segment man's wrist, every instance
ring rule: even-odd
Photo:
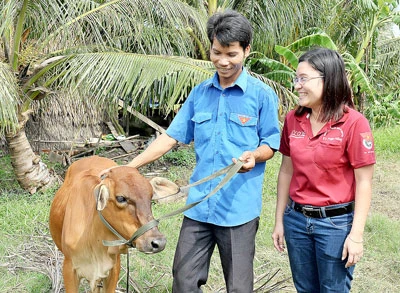
[[[255,160],[256,162],[260,157],[260,151],[256,149],[256,151],[255,149],[252,153]]]

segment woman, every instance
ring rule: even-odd
[[[286,117],[282,133],[280,149],[282,160],[278,178],[275,226],[272,236],[275,248],[280,252],[284,251],[284,238],[286,242],[294,283],[298,292],[349,292],[355,264],[363,257],[363,235],[365,224],[371,201],[373,166],[375,162],[374,145],[370,127],[367,119],[354,109],[351,90],[346,75],[344,61],[336,51],[323,48],[318,48],[307,52],[301,56],[294,80],[295,89],[299,95],[299,106],[296,110],[290,111]]]

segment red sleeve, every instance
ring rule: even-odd
[[[358,168],[376,163],[374,148],[374,141],[371,129],[368,120],[363,116],[356,120],[353,126],[350,131],[349,136],[349,140],[347,148],[347,151],[349,158],[351,164],[355,169]]]
[[[290,156],[290,141],[289,137],[291,130],[290,132],[289,125],[291,120],[294,119],[294,112],[292,111],[286,115],[282,132],[282,136],[281,136],[279,152],[284,155],[286,156]]]

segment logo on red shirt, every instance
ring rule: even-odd
[[[372,136],[371,132],[365,132],[367,133],[362,133],[360,134],[362,137],[363,138],[362,143],[364,147],[370,150],[373,147]]]
[[[305,132],[301,130],[292,130],[291,135],[290,133],[290,137],[295,138],[304,138],[305,136]]]

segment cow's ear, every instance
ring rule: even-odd
[[[149,181],[153,188],[153,197],[160,198],[178,193],[180,190],[179,186],[167,179],[162,177],[154,177]]]
[[[96,208],[98,211],[102,211],[106,206],[107,202],[109,198],[109,190],[107,186],[103,184],[99,184],[95,187],[94,194],[95,192],[96,204]]]

